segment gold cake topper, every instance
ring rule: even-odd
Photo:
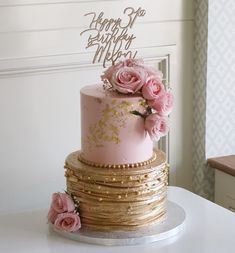
[[[133,27],[137,19],[137,18],[145,16],[147,10],[140,8],[136,9],[132,7],[128,7],[124,9],[123,13],[125,17],[124,19],[120,18],[120,17],[116,19],[112,18],[105,18],[103,11],[98,14],[95,12],[90,12],[84,15],[87,16],[91,16],[92,19],[90,23],[88,28],[83,31],[79,35],[88,34],[88,37],[86,49],[94,47],[96,48],[95,54],[93,58],[93,63],[103,62],[103,67],[105,68],[107,62],[111,62],[114,65],[116,61],[123,57],[128,58],[135,58],[137,54],[137,50],[131,52],[130,47],[134,39],[136,38],[134,34],[129,32]]]

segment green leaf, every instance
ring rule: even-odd
[[[129,112],[137,116],[139,116],[143,118],[145,118],[145,115],[140,113],[141,112],[139,112],[135,110],[133,111]]]

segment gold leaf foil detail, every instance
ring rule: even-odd
[[[89,126],[89,132],[88,136],[84,139],[84,143],[90,151],[93,147],[98,148],[102,148],[105,142],[109,142],[117,144],[120,143],[120,130],[126,126],[126,121],[128,118],[134,116],[130,113],[131,109],[134,105],[126,101],[121,101],[119,104],[116,99],[112,99],[111,104],[105,104],[104,108],[102,111],[102,115],[100,120],[94,124]]]

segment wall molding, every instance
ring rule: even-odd
[[[71,4],[93,2],[106,2],[111,1],[109,2],[116,1],[123,1],[121,0],[73,0],[69,1],[61,0],[0,0],[0,7],[10,7],[25,6],[42,5],[62,4]]]
[[[84,14],[96,9],[96,12],[104,11],[107,17],[124,17],[123,10],[128,6],[133,6],[137,9],[140,4],[139,0],[67,0],[69,1],[61,0],[0,0],[0,35],[19,33],[26,33],[48,31],[54,31],[86,28],[89,23],[90,19],[89,17],[84,17]],[[177,22],[192,22],[193,18],[192,10],[193,0],[175,0],[172,9],[167,8],[171,4],[171,0],[145,0],[145,4],[143,5],[147,12],[147,15],[143,18],[136,19],[136,24],[174,23]],[[183,5],[185,10],[181,10]],[[158,15],[155,14],[157,10]]]
[[[10,77],[12,76],[32,74],[48,73],[57,71],[76,70],[88,70],[92,68],[102,68],[102,63],[96,64],[92,64],[92,58],[95,52],[89,52],[85,53],[78,53],[66,54],[50,55],[30,57],[14,58],[8,59],[4,59],[0,60],[0,78]],[[137,50],[139,53],[139,57],[142,57],[149,61],[153,61],[156,57],[161,60],[165,59],[166,55],[176,46],[174,45],[169,45],[167,46],[161,46],[141,48],[133,48],[133,50]],[[157,54],[153,52],[156,50],[161,52]],[[162,50],[167,53],[161,53]]]
[[[78,30],[83,30],[87,28],[87,26],[78,26],[74,25],[76,26],[69,26],[53,28],[39,29],[31,29],[19,30],[15,30],[1,31],[0,29],[0,34],[16,34],[29,33],[42,32],[55,31],[59,31]],[[190,19],[183,19],[179,20],[165,20],[147,21],[140,21],[135,24],[139,25],[158,24],[165,23],[166,25],[166,23],[185,22],[191,22],[194,20]],[[126,24],[125,22],[124,24]]]

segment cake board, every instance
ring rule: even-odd
[[[64,237],[75,241],[87,243],[92,244],[108,246],[114,246],[137,245],[151,243],[166,239],[171,237],[179,233],[183,228],[186,216],[184,209],[177,204],[171,201],[167,201],[167,217],[165,221],[159,224],[135,231],[115,232],[99,232],[89,231],[85,229],[81,229],[77,232],[70,233],[62,231],[55,229],[51,224],[50,227],[51,231],[56,233]]]

